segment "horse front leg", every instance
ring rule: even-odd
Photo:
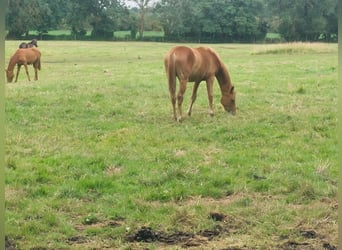
[[[188,116],[191,116],[192,108],[193,105],[197,97],[197,92],[200,82],[195,82],[193,88],[193,90],[191,98],[191,102],[187,112]]]
[[[209,106],[209,112],[210,116],[213,116],[214,115],[213,106],[213,87],[214,77],[209,78],[206,82],[207,84],[207,90]]]
[[[16,75],[15,82],[17,82],[19,73],[20,71],[21,65],[18,64],[17,67],[17,71]]]
[[[178,110],[178,114],[177,121],[180,122],[182,121],[182,105],[184,97],[184,92],[185,94],[187,84],[187,80],[181,80],[180,82],[180,86],[177,97]]]
[[[30,81],[30,78],[28,69],[27,64],[24,64],[25,69],[26,73],[27,76],[29,81]]]

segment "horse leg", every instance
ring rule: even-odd
[[[187,80],[183,80],[185,79],[181,80],[180,81],[180,86],[177,97],[178,109],[178,114],[177,121],[180,122],[182,121],[182,107],[183,97],[186,90],[187,82]]]
[[[17,82],[19,73],[20,71],[21,65],[18,64],[17,67],[17,72],[15,82]]]
[[[175,104],[176,106],[176,82],[170,81],[169,84],[169,91],[172,105],[173,109],[173,111],[174,119],[177,120],[176,109]]]
[[[191,116],[192,108],[193,105],[197,97],[197,92],[200,82],[195,82],[193,88],[193,90],[191,98],[191,102],[187,112],[188,116]]]
[[[206,81],[207,85],[207,89],[209,105],[209,112],[210,116],[213,116],[214,115],[213,106],[213,86],[214,78],[212,77],[210,78]]]
[[[24,65],[27,76],[29,81],[30,81],[30,78],[28,68],[26,62]]]
[[[37,65],[33,64],[33,67],[35,72],[35,76],[34,80],[38,80],[38,72]]]

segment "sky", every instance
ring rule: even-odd
[[[132,0],[122,0],[125,2],[126,6],[130,7],[129,8],[133,7],[137,7],[137,4]],[[149,5],[153,4],[154,3],[158,2],[158,0],[151,0]]]

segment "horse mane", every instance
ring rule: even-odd
[[[216,76],[222,91],[226,89],[229,91],[232,86],[232,84],[230,76],[228,72],[227,68],[222,60],[216,52],[211,49],[211,50],[215,55],[218,61],[219,66],[215,76]]]
[[[15,54],[12,55],[9,61],[9,63],[7,69],[9,71],[13,71],[14,68],[17,63],[17,56],[18,58],[17,53],[16,51]]]

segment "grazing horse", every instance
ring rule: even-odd
[[[30,78],[27,66],[28,65],[32,63],[35,71],[35,80],[38,80],[38,74],[37,70],[42,68],[41,67],[41,63],[40,61],[41,55],[40,51],[35,48],[28,48],[26,49],[18,49],[11,58],[9,62],[8,67],[6,70],[7,82],[12,82],[14,75],[13,71],[16,64],[17,66],[17,70],[15,82],[17,82],[20,69],[21,66],[24,65],[27,76],[30,82]]]
[[[26,43],[24,42],[19,45],[19,48],[31,48],[35,46],[36,47],[38,47],[37,41],[36,39],[32,39],[32,41],[28,43]]]
[[[199,85],[201,81],[206,81],[207,85],[208,98],[209,102],[209,114],[213,116],[213,84],[215,77],[218,81],[222,95],[221,102],[226,111],[234,115],[236,114],[235,93],[229,74],[224,64],[215,51],[207,47],[191,48],[183,46],[176,46],[169,51],[164,58],[164,62],[169,88],[170,95],[173,108],[174,119],[180,122],[182,121],[182,107],[183,97],[188,82],[194,82],[193,92],[191,98],[191,103],[187,112],[190,117],[193,104],[196,99]],[[176,76],[181,84],[176,98]],[[178,105],[178,117],[176,111],[176,100]]]

